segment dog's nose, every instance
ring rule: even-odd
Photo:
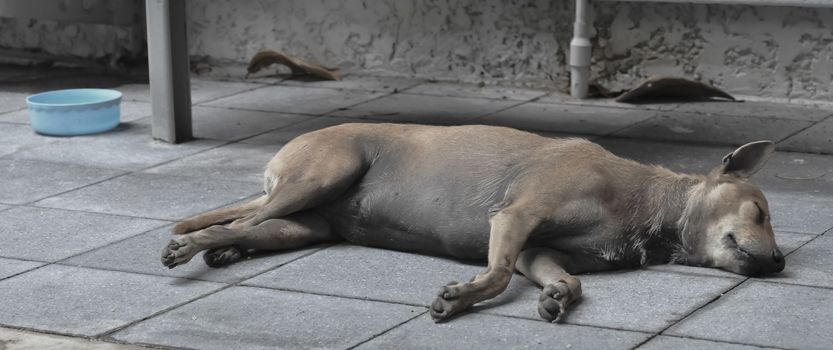
[[[772,251],[772,257],[774,264],[774,271],[772,272],[780,272],[784,269],[785,265],[785,260],[782,252],[778,249],[777,248]]]

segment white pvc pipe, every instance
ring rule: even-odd
[[[588,19],[588,11],[589,5],[588,0],[576,0],[576,16],[574,26],[574,34],[570,44],[569,63],[571,70],[571,95],[576,98],[586,98],[588,89],[590,74],[591,47],[590,38],[590,31],[587,23]]]

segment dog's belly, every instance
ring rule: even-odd
[[[417,186],[411,187],[404,183],[390,186],[356,186],[339,199],[327,205],[319,207],[317,210],[329,223],[334,232],[348,241],[355,244],[431,255],[450,256],[462,259],[481,260],[487,258],[489,234],[488,209],[482,206],[455,203],[455,199],[441,189],[432,190]]]

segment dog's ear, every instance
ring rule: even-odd
[[[745,178],[749,177],[762,168],[774,150],[775,146],[772,141],[765,140],[753,142],[741,146],[731,153],[727,154],[723,159],[723,163],[720,167],[720,173],[724,174],[733,175]]]

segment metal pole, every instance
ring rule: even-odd
[[[589,4],[587,0],[576,0],[576,16],[574,26],[574,35],[570,44],[570,55],[569,62],[571,70],[571,95],[576,98],[586,98],[587,96],[590,74],[591,44],[589,39],[590,31],[587,22]]]
[[[150,88],[152,104],[152,134],[154,138],[173,143],[179,143],[192,138],[189,65],[187,51],[185,20],[185,0],[146,0],[147,26]]]

